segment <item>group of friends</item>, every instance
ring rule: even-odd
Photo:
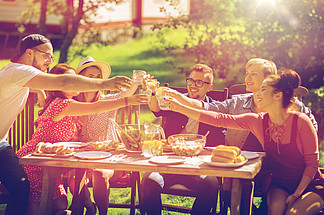
[[[288,68],[278,72],[275,64],[271,61],[259,58],[252,58],[246,65],[245,83],[248,94],[237,95],[222,102],[217,101],[206,94],[213,89],[214,74],[211,68],[203,64],[192,65],[189,76],[186,80],[188,93],[184,94],[170,90],[170,97],[165,99],[169,105],[168,110],[161,110],[156,96],[158,85],[145,85],[153,77],[146,75],[143,83],[144,87],[150,87],[151,95],[134,93],[141,83],[134,82],[128,77],[120,76],[109,78],[112,71],[108,63],[95,61],[92,57],[83,58],[76,69],[66,64],[57,64],[47,73],[49,66],[54,60],[52,43],[44,35],[32,34],[23,38],[20,43],[20,53],[10,60],[13,62],[0,69],[0,100],[1,106],[0,117],[2,121],[0,128],[0,182],[9,191],[9,202],[6,209],[6,214],[37,214],[42,190],[43,167],[37,166],[19,165],[19,158],[35,152],[38,142],[99,141],[118,141],[116,129],[109,119],[116,120],[117,109],[131,105],[147,104],[156,117],[163,117],[163,126],[166,136],[182,133],[196,133],[204,135],[208,133],[206,146],[233,145],[248,151],[265,151],[267,155],[265,164],[254,182],[245,181],[243,189],[247,195],[252,192],[253,182],[263,188],[263,202],[255,214],[316,214],[324,207],[324,179],[319,170],[319,158],[317,128],[317,123],[309,108],[294,97],[294,91],[301,83],[299,75]],[[165,174],[153,172],[144,174],[141,183],[141,211],[148,214],[161,214],[162,207],[161,198],[161,191],[179,183],[197,194],[190,214],[209,214],[215,204],[220,186],[226,192],[231,182],[228,178],[222,181],[218,177]],[[7,140],[8,131],[25,104],[30,91],[37,93],[40,105],[43,107],[36,122],[36,130],[32,138],[15,154]],[[129,172],[98,169],[88,170],[88,177],[92,179],[93,191],[95,203],[91,201],[89,191],[86,186],[82,189],[83,205],[86,209],[86,214],[96,214],[97,207],[100,214],[108,214],[110,182],[129,176]],[[53,200],[53,214],[66,214],[68,204],[66,192],[62,180],[58,177]],[[74,178],[73,170],[68,173],[70,188],[73,188]],[[243,212],[248,209],[249,200],[243,197]],[[114,94],[104,94],[104,90],[119,90]],[[80,205],[71,205],[70,210],[76,207]],[[265,188],[264,181],[269,182]]]

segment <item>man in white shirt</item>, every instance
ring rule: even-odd
[[[19,113],[25,105],[30,91],[43,90],[57,90],[74,92],[78,91],[85,92],[83,91],[114,90],[122,88],[129,88],[131,81],[128,77],[118,76],[107,80],[101,79],[92,79],[81,76],[73,75],[54,75],[45,73],[49,66],[54,61],[52,44],[49,39],[42,35],[38,34],[32,34],[23,38],[20,42],[20,53],[10,60],[13,62],[0,69],[0,117],[1,121],[0,128],[0,181],[6,187],[9,192],[9,203],[7,204],[6,215],[21,215],[26,214],[28,205],[29,183],[26,175],[19,163],[18,159],[6,140],[8,132],[11,126]]]

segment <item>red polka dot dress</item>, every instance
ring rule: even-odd
[[[51,102],[51,103],[42,115],[38,118],[38,125],[37,129],[32,137],[32,139],[25,144],[23,146],[17,153],[18,158],[22,157],[35,152],[37,144],[40,142],[50,142],[50,143],[71,141],[74,137],[77,131],[76,121],[77,117],[73,117],[67,116],[60,120],[56,122],[51,120],[55,117],[71,102],[75,100],[71,99],[65,99],[57,98]],[[25,171],[30,182],[30,193],[33,203],[39,203],[41,198],[43,173],[44,168],[40,166],[28,165],[22,165]],[[62,180],[58,177],[55,189],[53,198],[56,199],[66,195],[66,192],[63,186]]]

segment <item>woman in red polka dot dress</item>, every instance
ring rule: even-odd
[[[136,95],[129,97],[127,101],[123,98],[113,100],[90,103],[77,102],[71,98],[79,94],[76,92],[49,91],[45,106],[40,112],[40,116],[37,122],[37,129],[32,137],[32,139],[25,144],[23,146],[16,154],[19,158],[35,152],[37,144],[40,142],[49,142],[51,143],[72,141],[76,139],[77,129],[78,125],[80,124],[77,116],[87,115],[91,113],[100,113],[123,107],[128,103],[130,105],[147,104],[148,100],[147,95]],[[27,175],[30,182],[30,211],[32,215],[37,213],[40,201],[42,189],[43,167],[27,165],[22,165]],[[56,184],[54,193],[53,210],[54,213],[67,208],[67,201],[66,192],[63,186],[62,180],[58,177]],[[74,69],[66,64],[58,64],[49,72],[53,74],[76,74]]]

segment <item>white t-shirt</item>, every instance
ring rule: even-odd
[[[11,63],[0,69],[0,122],[0,142],[5,141],[7,137],[8,132],[11,126],[15,120],[17,116],[25,106],[29,93],[29,88],[24,86],[28,81],[40,73],[41,71],[32,66],[21,64],[15,63]]]

